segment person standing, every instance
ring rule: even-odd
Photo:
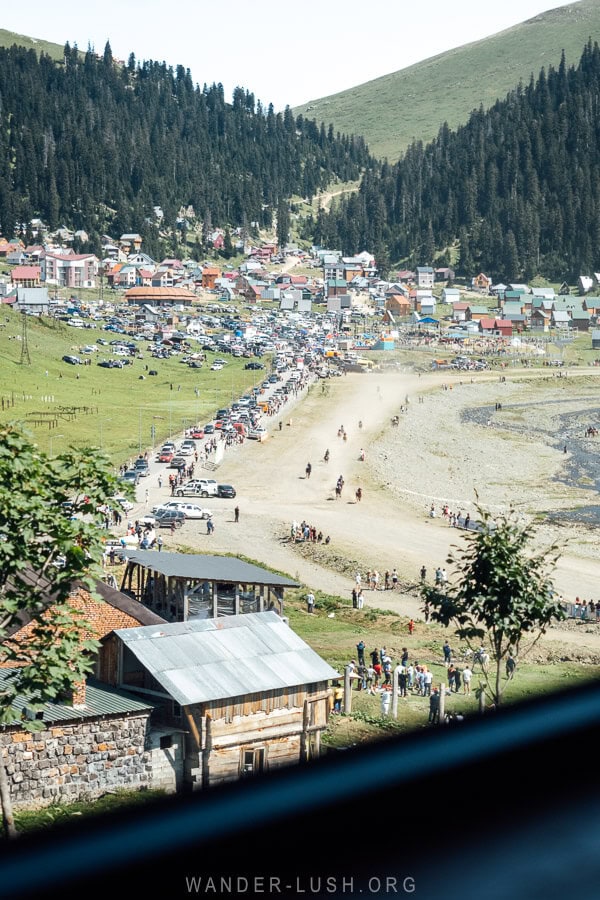
[[[468,665],[467,665],[462,672],[463,690],[466,695],[471,693],[470,685],[472,676],[472,672]]]
[[[425,565],[423,565],[420,570],[420,578],[422,582],[426,581],[427,574],[427,570]]]
[[[392,571],[392,590],[395,590],[398,584],[398,575],[397,570],[395,567]]]
[[[159,553],[162,549],[163,544],[163,540],[161,536],[159,535],[157,538],[157,545],[158,551]]]
[[[357,645],[356,644],[359,665],[365,665],[365,659],[364,655],[365,649],[365,642],[361,639]]]
[[[439,724],[440,700],[438,689],[436,687],[430,696],[429,707],[429,724]]]
[[[454,665],[451,663],[448,668],[447,672],[448,682],[448,687],[451,692],[455,689],[455,675],[456,671]]]
[[[512,679],[516,668],[516,661],[510,652],[506,661],[506,676],[508,679]]]
[[[357,608],[359,609],[363,609],[364,603],[364,598],[362,589],[361,587],[358,591],[357,596]]]
[[[457,694],[460,690],[462,677],[461,669],[456,668],[454,679],[455,687],[455,691]]]
[[[343,689],[338,681],[334,681],[332,686],[333,688],[333,713],[341,713],[341,709],[343,694]]]
[[[357,597],[358,595],[356,587],[353,587],[352,592],[352,604],[353,608],[357,608],[358,604],[357,603]]]
[[[236,505],[234,509],[234,519],[235,523],[238,523],[239,521],[239,506]]]
[[[447,639],[443,646],[444,662],[447,666],[451,663],[452,651]]]
[[[431,692],[433,679],[433,674],[427,667],[424,672],[423,687],[425,696],[431,696]]]
[[[411,618],[408,624],[409,635],[410,634],[412,635],[414,632],[414,620]]]
[[[314,613],[315,597],[311,590],[307,595],[306,599],[307,605],[307,612],[310,614]]]

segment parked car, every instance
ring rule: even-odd
[[[134,504],[127,498],[121,494],[117,494],[113,496],[113,503],[120,508],[126,513],[130,512],[134,508]]]
[[[121,480],[127,483],[130,483],[134,485],[138,485],[140,480],[140,472],[135,469],[129,469],[121,476]]]
[[[217,484],[217,496],[221,498],[236,498],[236,490],[231,485],[223,484]]]
[[[187,495],[205,497],[218,495],[218,490],[217,481],[210,479],[196,479],[190,481],[183,485],[177,487],[175,491],[175,496],[185,496]]]
[[[195,428],[191,430],[190,435],[191,433],[191,438],[196,440],[200,440],[204,437],[205,431],[201,428]]]
[[[261,370],[265,368],[264,364],[255,362],[250,362],[246,364],[244,368],[247,370]]]
[[[174,457],[174,453],[172,450],[168,450],[162,449],[158,455],[158,462],[170,463]]]
[[[184,456],[179,455],[172,458],[171,462],[169,463],[169,467],[180,470],[186,468],[188,464]]]
[[[187,519],[206,519],[212,517],[212,513],[209,509],[204,508],[197,504],[181,500],[171,500],[154,508],[153,511],[155,515],[163,510],[170,509],[181,510]]]
[[[162,509],[155,514],[154,519],[154,528],[170,527],[174,524],[176,528],[180,528],[183,524],[185,520],[185,515],[183,511],[175,509]]]
[[[262,441],[268,434],[267,429],[258,425],[257,427],[252,429],[247,432],[247,438],[251,440],[257,440]]]
[[[72,355],[63,355],[62,360],[68,363],[73,365],[77,365],[81,364],[81,361],[79,357]]]
[[[133,468],[139,472],[140,476],[144,477],[149,475],[149,465],[147,460],[142,457],[138,457],[135,461]]]

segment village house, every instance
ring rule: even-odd
[[[143,238],[137,233],[122,234],[119,240],[120,248],[126,253],[136,253],[140,250]]]
[[[461,296],[459,288],[453,288],[445,287],[442,289],[441,300],[444,303],[455,304],[456,302],[460,302]]]
[[[453,317],[454,321],[459,322],[463,322],[467,321],[467,316],[469,305],[465,302],[459,302],[453,304]]]
[[[483,306],[478,306],[473,304],[469,304],[467,309],[466,316],[466,321],[478,321],[484,318],[489,318],[490,314],[490,308]]]
[[[20,312],[38,316],[47,316],[49,313],[50,302],[47,288],[31,288],[17,287],[15,308]]]
[[[480,273],[471,279],[471,285],[472,289],[480,293],[488,294],[490,291],[492,282],[490,278],[483,273]]]
[[[40,286],[41,267],[37,265],[18,265],[11,271],[11,280],[14,285],[24,288],[34,288]]]
[[[580,275],[577,281],[577,286],[580,294],[582,295],[587,293],[593,288],[594,284],[593,278],[584,275]]]
[[[428,266],[422,266],[416,268],[416,283],[418,289],[432,289],[434,285],[434,272],[432,267]]]
[[[411,309],[411,304],[409,299],[402,293],[393,292],[388,295],[386,293],[385,306],[385,310],[391,313],[395,317],[400,318],[410,315]]]
[[[506,337],[512,337],[513,327],[512,322],[496,318],[484,317],[479,320],[479,330],[482,334]]]
[[[221,277],[221,270],[215,266],[205,266],[202,268],[201,285],[204,290],[212,290],[215,288],[217,279]]]
[[[552,310],[550,321],[551,327],[564,331],[568,331],[570,327],[570,318],[569,313],[565,310]]]
[[[546,332],[549,330],[551,321],[551,311],[541,308],[533,308],[530,319],[531,328],[535,330],[540,330]]]
[[[195,790],[319,756],[321,734],[326,728],[331,705],[329,681],[339,674],[317,655],[275,612],[261,612],[216,619],[200,619],[154,627],[119,630],[104,640],[101,670],[108,683],[156,704],[152,716],[152,728],[163,731],[163,748],[173,750],[175,739],[179,744],[172,760],[174,782]]]
[[[151,773],[152,763],[151,745],[147,738],[150,726],[149,719],[153,706],[152,699],[135,697],[91,678],[77,684],[71,694],[45,705],[41,711],[28,714],[28,700],[21,696],[15,704],[16,711],[43,724],[42,729],[29,733],[16,718],[13,724],[0,727],[0,750],[5,750],[12,799],[16,808],[98,796],[110,789],[145,787],[151,782],[168,788],[172,782],[162,780],[163,760]],[[94,587],[100,599],[94,599],[86,588],[75,585],[69,600],[70,606],[86,617],[88,623],[82,638],[102,639],[116,628],[123,629],[142,626],[156,627],[164,625],[163,618],[99,580]],[[3,637],[4,644],[26,645],[34,624],[26,613]],[[0,688],[11,678],[14,666],[7,664],[0,668]],[[52,596],[48,585],[47,605],[52,608]]]

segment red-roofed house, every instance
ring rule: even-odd
[[[484,317],[479,320],[479,329],[482,334],[493,334],[505,337],[509,337],[512,335],[513,325],[511,321],[488,317]]]
[[[18,265],[12,271],[11,276],[11,280],[13,284],[23,287],[38,287],[40,284],[41,270],[41,266],[36,266]]]
[[[467,317],[467,311],[469,307],[468,303],[463,302],[453,304],[453,317],[456,322],[466,321]]]

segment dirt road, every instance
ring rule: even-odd
[[[439,375],[391,374],[354,374],[313,384],[307,395],[293,409],[282,412],[283,430],[277,428],[279,417],[268,422],[271,437],[263,443],[249,441],[225,457],[215,477],[222,482],[234,484],[238,492],[236,500],[206,500],[214,514],[215,532],[208,536],[204,522],[189,522],[173,537],[165,536],[165,550],[180,544],[205,552],[239,553],[287,573],[313,588],[348,598],[353,585],[353,571],[348,570],[347,560],[356,560],[362,571],[376,567],[381,573],[396,566],[402,581],[415,584],[422,564],[432,573],[437,565],[444,565],[451,547],[461,543],[461,531],[451,528],[443,519],[429,519],[425,499],[421,513],[402,501],[370,470],[369,454],[375,441],[391,426],[390,419],[405,405],[404,417],[410,417],[416,403],[431,389],[439,389]],[[577,594],[587,598],[597,596],[600,562],[594,557],[579,557],[575,547],[564,552],[554,578],[559,591],[570,598]],[[305,520],[331,538],[326,566],[303,556],[289,539],[291,523]],[[366,605],[392,608],[417,618],[421,601],[412,593],[366,592]],[[148,478],[151,504],[169,496],[167,488],[157,489],[155,476]],[[335,484],[339,474],[346,480],[342,498],[335,500]],[[398,460],[390,465],[390,479],[397,476]],[[423,484],[405,485],[405,490],[423,491]],[[341,425],[348,434],[347,442],[337,435]],[[363,492],[362,502],[357,502],[354,493],[359,486]],[[238,504],[241,518],[235,524],[233,509]],[[313,467],[309,480],[304,472],[309,461]],[[367,453],[365,463],[359,460],[361,448]],[[328,464],[323,458],[327,448],[331,453]],[[404,451],[419,454],[418,445]]]

